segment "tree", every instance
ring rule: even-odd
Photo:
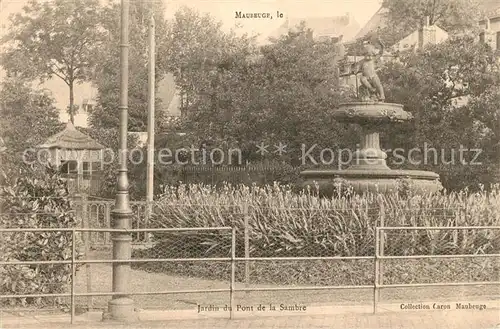
[[[129,91],[128,95],[129,115],[129,131],[146,131],[147,123],[148,88],[148,31],[150,10],[154,10],[155,15],[156,45],[156,67],[155,72],[156,87],[166,73],[163,60],[166,44],[165,38],[166,24],[161,3],[156,1],[151,4],[155,7],[150,8],[151,2],[147,1],[134,1],[130,3],[129,29]],[[97,106],[91,111],[89,116],[90,126],[97,128],[115,128],[119,126],[119,113],[118,109],[120,92],[120,5],[112,3],[102,11],[101,22],[106,32],[108,42],[104,43],[99,53],[99,62],[97,66],[95,83],[98,92],[97,99]],[[156,111],[155,116],[157,127],[162,121],[162,111]],[[157,98],[155,104],[157,110],[161,105],[161,101]]]
[[[349,45],[348,54],[357,55],[363,54],[363,41],[369,41],[374,42],[379,39],[387,46],[392,46],[422,26],[425,22],[426,17],[428,17],[430,26],[436,24],[451,35],[477,35],[478,24],[477,23],[482,16],[483,12],[482,8],[477,0],[410,0],[406,1],[396,0],[384,0],[382,6],[387,10],[383,17],[381,25],[353,43]]]
[[[299,26],[297,32],[292,32],[273,41],[271,45],[258,48],[253,39],[245,35],[239,36],[232,31],[228,33],[222,32],[220,24],[207,15],[202,16],[187,7],[178,12],[171,28],[170,51],[166,59],[175,75],[177,85],[188,95],[187,114],[184,121],[186,131],[192,132],[192,138],[198,141],[211,141],[211,145],[220,148],[240,148],[245,161],[277,160],[296,165],[301,163],[300,156],[302,144],[310,146],[317,144],[328,146],[341,147],[344,141],[356,139],[343,137],[346,127],[335,122],[329,112],[340,102],[348,99],[351,94],[339,86],[335,59],[339,50],[336,39],[323,42],[315,41],[305,25]],[[261,142],[272,146],[281,142],[287,145],[287,154],[268,154],[264,159],[257,154],[254,145]]]
[[[29,84],[22,80],[11,78],[2,83],[0,94],[0,126],[1,136],[5,143],[6,150],[2,154],[2,166],[7,169],[7,172],[18,169],[23,166],[22,156],[24,151],[41,143],[47,138],[63,129],[62,125],[59,121],[59,113],[53,104],[54,100],[47,92],[33,89]]]
[[[55,76],[63,80],[69,88],[69,105],[68,109],[72,123],[73,121],[76,107],[74,103],[74,84],[92,80],[96,61],[96,53],[100,52],[103,36],[100,20],[100,6],[98,0],[59,0],[41,3],[35,0],[30,0],[21,13],[11,17],[12,30],[4,39],[10,46],[2,57],[2,64],[9,74],[13,74],[27,79],[44,81]]]
[[[500,79],[498,62],[493,50],[487,45],[475,42],[473,37],[464,36],[452,38],[438,45],[432,45],[416,52],[404,54],[399,62],[390,62],[381,71],[380,76],[385,88],[388,101],[402,104],[416,117],[411,124],[391,127],[385,138],[385,144],[409,150],[415,147],[423,147],[425,143],[444,155],[446,161],[442,161],[441,154],[436,164],[431,158],[416,168],[433,170],[440,173],[445,187],[457,189],[467,186],[475,186],[479,183],[486,184],[492,182],[492,177],[497,174],[492,165],[498,158],[498,134],[496,133],[498,116],[496,91],[500,88]],[[482,161],[482,165],[470,165],[474,155],[471,149],[482,149],[481,157],[474,162]],[[468,149],[464,159],[466,163],[460,163],[459,152],[460,146]],[[455,152],[455,163],[447,164],[453,155],[451,152]],[[469,100],[462,104],[456,102],[461,99]],[[403,166],[412,165],[403,162]]]
[[[479,2],[475,0],[410,0],[406,1],[394,0],[383,0],[382,6],[388,9],[388,26],[402,28],[409,33],[418,28],[425,22],[425,17],[429,17],[429,25],[437,24],[449,33],[462,33],[474,30],[480,17],[481,11]]]
[[[233,31],[226,33],[222,31],[222,23],[217,21],[208,14],[201,15],[192,8],[182,7],[175,15],[174,21],[170,24],[166,39],[168,44],[166,56],[164,62],[169,71],[173,73],[177,87],[181,90],[185,109],[196,102],[201,90],[210,84],[210,79],[216,71],[235,64],[233,54],[242,53],[243,49],[250,47],[251,40],[247,36],[237,37]]]

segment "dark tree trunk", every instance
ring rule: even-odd
[[[69,113],[70,119],[72,124],[74,124],[74,103],[74,91],[73,82],[70,82],[69,87],[69,91],[70,93],[69,98],[70,96],[69,109]]]

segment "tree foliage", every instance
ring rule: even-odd
[[[2,165],[7,172],[18,171],[23,165],[23,153],[26,149],[32,148],[41,143],[47,138],[63,129],[63,127],[59,121],[59,114],[54,105],[54,101],[50,94],[45,91],[32,88],[28,82],[19,79],[11,78],[3,82],[0,93],[0,126],[1,136],[4,140],[6,149],[2,154]]]
[[[401,57],[400,62],[390,62],[381,72],[381,78],[387,91],[388,101],[404,104],[406,110],[414,114],[416,120],[411,124],[392,128],[386,139],[386,144],[390,139],[392,146],[396,145],[408,150],[414,147],[424,148],[424,143],[431,147],[438,151],[438,160],[427,159],[427,163],[416,167],[438,171],[446,188],[462,188],[469,185],[486,184],[494,181],[495,172],[492,165],[498,158],[498,132],[496,124],[498,113],[495,103],[500,82],[498,62],[493,50],[487,45],[474,42],[473,37],[455,37],[441,44],[429,46],[415,53],[408,53]],[[481,155],[476,159],[474,149],[482,149]],[[460,147],[467,149],[460,158],[459,151]],[[404,163],[406,167],[412,164]]]
[[[422,26],[425,21],[425,17],[429,17],[429,24],[433,25],[437,24],[446,31],[450,33],[460,33],[472,31],[476,26],[481,14],[480,3],[476,0],[410,0],[406,1],[392,0],[384,0],[382,6],[388,9],[388,25],[392,27],[396,26],[401,27],[410,32]]]
[[[477,0],[410,0],[406,1],[394,0],[383,0],[382,6],[387,10],[382,15],[381,23],[379,27],[371,31],[361,38],[357,40],[349,46],[348,53],[355,55],[359,55],[363,53],[363,41],[369,41],[373,42],[379,39],[387,46],[392,46],[425,24],[426,17],[429,17],[429,24],[438,26],[446,31],[449,35],[475,35],[479,32],[477,23],[484,13],[481,6]]]
[[[342,144],[341,133],[344,127],[335,123],[328,113],[339,102],[348,98],[349,93],[339,87],[336,63],[336,40],[321,42],[315,41],[305,25],[300,26],[298,30],[273,41],[270,45],[258,48],[253,39],[245,35],[237,36],[234,32],[226,33],[221,30],[221,26],[208,16],[200,16],[192,10],[186,9],[178,13],[171,29],[171,55],[167,58],[178,85],[188,97],[186,127],[200,140],[209,140],[219,147],[223,146],[240,148],[246,160],[258,160],[255,144],[261,142],[271,145],[281,142],[287,145],[289,155],[275,156],[271,153],[267,157],[298,163],[302,143],[312,145],[319,142],[331,146],[332,141]]]
[[[74,84],[89,81],[94,77],[94,69],[97,62],[96,54],[100,51],[103,39],[103,33],[100,21],[100,5],[98,0],[56,0],[52,2],[40,2],[36,0],[30,0],[22,12],[11,17],[12,31],[2,40],[10,45],[2,57],[2,65],[10,74],[33,80],[45,81],[54,77],[58,77],[66,83],[69,89],[69,113],[73,123],[76,106],[74,104]]]
[[[31,175],[20,177],[0,188],[0,226],[7,228],[71,228],[78,225],[65,183],[56,173],[49,171],[41,175]],[[62,232],[32,232],[27,234],[19,232],[3,233],[0,248],[0,260],[4,262],[27,261],[66,261],[72,259],[72,232]],[[3,293],[15,295],[24,294],[37,294],[41,292],[49,294],[65,293],[71,281],[71,266],[67,264],[34,264],[18,266],[1,266],[0,271],[0,288]],[[3,299],[1,305],[7,304],[21,306],[36,305],[34,306],[54,305],[54,298],[25,298]],[[79,259],[79,255],[74,255]]]
[[[149,7],[152,2],[132,1],[130,5],[129,26],[129,90],[128,95],[129,117],[129,131],[146,131],[147,123],[148,87],[148,31],[150,12],[154,10],[155,15],[156,65],[156,87],[166,72],[164,63],[166,24],[163,14],[164,10],[160,2],[153,2],[153,9]],[[96,78],[94,82],[97,88],[97,106],[91,112],[89,118],[90,126],[104,128],[115,128],[119,126],[120,82],[120,5],[116,3],[111,3],[102,10],[101,21],[106,32],[107,40],[99,52],[99,62],[97,66]],[[156,111],[156,121],[158,126],[162,121],[162,111]],[[157,97],[155,104],[156,108],[160,108],[161,102]]]

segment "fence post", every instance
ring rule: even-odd
[[[379,256],[384,256],[385,242],[384,236],[385,234],[383,230],[378,233],[381,235],[378,237],[380,242]],[[383,260],[379,260],[379,285],[383,285],[384,283],[384,267]],[[380,227],[383,228],[385,227],[385,208],[383,202],[380,205]],[[377,301],[380,301],[381,297],[381,290],[379,287],[378,292]]]
[[[88,199],[87,195],[83,194],[81,195],[82,207],[82,228],[90,228],[89,214],[88,210],[89,206]],[[85,258],[88,259],[88,255],[90,251],[91,240],[91,234],[90,230],[85,232],[81,232],[83,235],[83,245]],[[92,287],[91,266],[89,263],[85,263],[86,275],[86,280],[87,292],[90,293],[92,292]],[[93,297],[88,295],[87,300],[87,309],[91,310],[93,306]]]
[[[146,213],[144,227],[142,228],[149,228],[150,220],[151,222],[151,217],[153,213],[153,201],[152,199],[146,201]],[[144,232],[144,243],[148,244],[150,241],[150,232]]]
[[[70,305],[71,311],[70,309],[71,317],[71,324],[74,324],[75,310],[75,285],[76,271],[75,266],[76,240],[76,233],[74,227],[72,231],[72,243],[71,264],[71,270],[72,274],[71,283],[71,307]]]
[[[245,202],[243,206],[244,224],[244,243],[245,259],[246,257],[245,264],[245,288],[248,288],[250,283],[250,263],[248,259],[250,257],[249,234],[249,207],[247,203]],[[250,291],[246,291],[247,295]]]
[[[236,247],[236,228],[233,224],[232,230],[231,241],[231,267],[230,288],[230,319],[234,318],[234,299],[235,277],[235,269]]]
[[[111,227],[111,204],[107,202],[105,204],[105,227]],[[105,232],[105,244],[107,247],[110,243],[111,237],[111,233],[109,232]]]
[[[376,314],[378,301],[378,293],[379,289],[378,285],[379,275],[379,251],[380,243],[379,239],[380,229],[379,227],[376,227],[375,236],[375,246],[374,267],[374,291],[373,298],[374,296],[373,305],[373,314]]]

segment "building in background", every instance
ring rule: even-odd
[[[449,36],[447,32],[442,29],[438,26],[429,24],[429,17],[426,17],[425,24],[421,27],[412,32],[399,41],[392,45],[387,45],[381,57],[381,62],[390,61],[396,59],[399,52],[419,49],[432,44],[437,44],[447,40]],[[346,57],[340,68],[341,74],[341,83],[345,86],[355,89],[360,85],[359,76],[349,75],[356,63],[363,59],[364,54],[360,52],[359,54],[355,53]],[[377,29],[385,27],[384,24],[387,24],[386,10],[382,7],[368,22],[357,35],[358,39],[362,39],[370,33]]]
[[[306,27],[312,30],[313,36],[315,39],[334,38],[343,36],[343,41],[349,41],[354,39],[360,28],[359,23],[348,13],[342,16],[316,17],[290,18],[287,17],[284,23],[275,31],[269,34],[269,38],[277,38],[288,33],[290,31],[292,31],[303,22],[305,22]]]
[[[417,49],[422,48],[430,44],[437,44],[443,42],[448,39],[449,35],[445,30],[436,25],[429,25],[429,19],[427,16],[425,25],[418,29],[414,31],[390,47],[390,50],[393,52],[403,51],[413,49]]]
[[[78,127],[88,128],[88,118],[89,112],[96,104],[97,90],[93,87],[91,83],[83,83],[81,84],[76,84],[74,88],[74,104],[78,106],[77,112],[74,116],[74,125]],[[70,122],[70,117],[66,109],[69,105],[69,91],[66,84],[58,79],[55,79],[48,82],[49,86],[43,86],[50,90],[56,100],[56,107],[60,109],[60,120],[63,122]]]
[[[486,12],[486,17],[479,22],[480,27],[482,31],[479,36],[480,41],[488,44],[495,50],[500,51],[500,3],[495,4],[497,7]]]

